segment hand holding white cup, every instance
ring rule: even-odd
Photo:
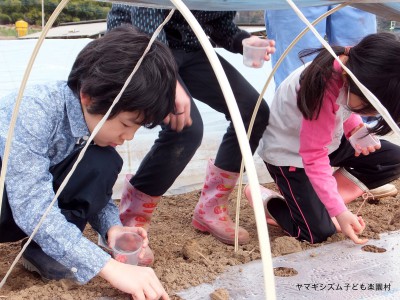
[[[267,48],[271,46],[270,40],[258,38],[253,36],[254,37],[247,38],[242,40],[243,48],[243,65],[254,68],[260,68],[263,66],[267,52]]]
[[[141,251],[143,243],[143,238],[139,234],[132,232],[120,232],[116,238],[115,244],[112,248],[113,255],[114,259],[120,262],[133,265],[137,265],[139,260],[139,255]]]

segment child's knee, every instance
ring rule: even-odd
[[[313,230],[312,232],[313,238],[312,240],[309,240],[309,242],[314,244],[317,243],[321,243],[325,241],[334,234],[336,233],[336,229],[332,223],[332,226],[327,226],[318,228],[317,230]]]

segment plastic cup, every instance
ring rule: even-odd
[[[112,249],[114,259],[120,262],[133,265],[137,265],[143,242],[143,238],[139,235],[135,233],[131,232],[124,232],[120,233],[116,240],[114,247]]]
[[[262,67],[264,63],[264,59],[267,47],[270,43],[265,39],[245,39],[242,41],[243,47],[243,64],[246,66],[254,68],[260,68]]]
[[[365,126],[363,126],[354,133],[349,139],[349,141],[354,149],[359,152],[360,152],[362,148],[365,148],[369,146],[373,146],[374,147],[381,144],[379,139],[375,136],[370,134]]]

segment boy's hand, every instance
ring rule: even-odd
[[[164,124],[170,124],[171,129],[175,130],[179,132],[186,126],[191,126],[192,120],[190,115],[191,109],[190,96],[186,92],[179,82],[177,80],[176,90],[175,103],[175,107],[176,113],[170,113],[164,120]]]
[[[362,244],[366,243],[369,239],[360,239],[357,235],[362,233],[365,228],[365,224],[362,218],[363,217],[358,217],[349,211],[347,210],[336,216],[336,218],[340,226],[342,232],[347,236],[356,244]]]
[[[139,234],[143,239],[142,249],[139,255],[139,259],[143,258],[145,254],[145,249],[148,245],[149,242],[148,239],[146,230],[140,227],[130,227],[116,226],[112,226],[108,231],[107,235],[108,237],[108,247],[113,248],[115,244],[116,238],[120,232],[133,232]]]
[[[113,259],[110,259],[100,272],[99,275],[109,282],[114,287],[122,291],[131,295],[134,300],[156,300],[161,299],[166,300],[170,299],[162,285],[152,269],[147,267],[142,267],[121,263]]]

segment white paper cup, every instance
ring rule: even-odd
[[[139,254],[140,254],[143,242],[143,238],[139,235],[135,233],[131,232],[124,232],[120,233],[116,240],[116,242],[112,250],[114,259],[120,262],[133,265],[137,265],[139,260]]]
[[[270,43],[265,39],[254,39],[248,40],[250,39],[245,39],[242,41],[243,47],[243,64],[246,66],[254,68],[260,68],[262,67],[264,63],[264,59],[266,52],[267,47]]]

